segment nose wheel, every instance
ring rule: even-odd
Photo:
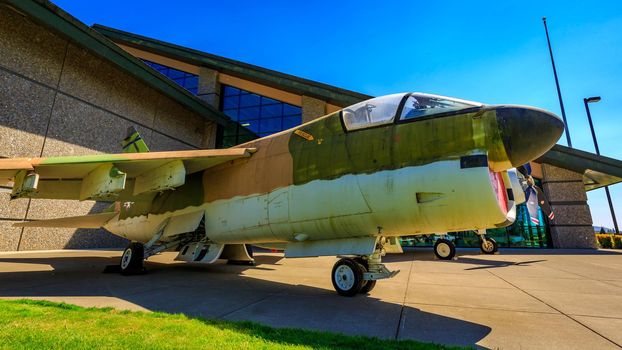
[[[434,253],[437,258],[443,260],[451,260],[455,257],[456,251],[455,244],[451,241],[447,239],[441,238],[435,242],[434,247]]]
[[[496,241],[492,238],[485,237],[481,237],[480,242],[480,248],[483,254],[495,254],[498,250],[498,245]]]

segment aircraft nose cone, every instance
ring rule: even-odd
[[[543,110],[527,107],[501,106],[496,109],[497,122],[500,129],[500,132],[507,155],[513,167],[519,166],[524,164],[537,158],[548,151],[557,141],[560,137],[564,129],[564,125],[561,119],[552,113]]]

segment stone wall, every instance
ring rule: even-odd
[[[326,113],[326,102],[321,100],[320,100],[307,96],[302,95],[302,122],[305,123],[325,115]]]
[[[130,124],[138,128],[152,151],[195,149],[212,142],[204,135],[207,130],[204,119],[163,94],[128,75],[117,67],[8,8],[0,5],[0,157],[31,157],[104,153],[117,153],[121,151],[119,144]],[[12,228],[12,223],[26,219],[43,219],[94,213],[105,207],[107,203],[20,199],[9,202],[7,193],[0,193],[0,251],[41,249],[118,247],[126,245],[125,241],[102,230],[21,228]]]
[[[221,86],[218,79],[219,72],[205,67],[200,67],[198,93],[198,97],[219,111],[220,99],[220,94]],[[204,121],[204,138],[202,144],[202,148],[216,148],[217,130],[217,124],[210,121]]]
[[[542,168],[543,178],[542,182],[544,191],[551,204],[552,209],[555,215],[555,219],[551,221],[550,225],[552,242],[554,248],[596,248],[594,231],[592,225],[592,219],[581,174],[547,164],[542,164]]]

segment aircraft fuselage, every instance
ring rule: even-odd
[[[175,190],[159,194],[149,203],[133,203],[119,206],[119,218],[108,223],[105,227],[112,232],[137,241],[146,242],[151,238],[157,226],[169,217],[200,211],[205,211],[205,232],[210,241],[224,244],[239,243],[273,244],[366,236],[394,236],[501,227],[512,224],[513,192],[521,190],[512,186],[507,170],[534,159],[548,150],[559,137],[563,125],[555,115],[533,108],[513,106],[481,106],[408,120],[394,120],[390,123],[357,130],[347,130],[340,111],[291,129],[238,146],[256,148],[257,152],[251,157],[222,164],[203,173],[189,176],[185,185]],[[529,135],[535,130],[538,136]]]

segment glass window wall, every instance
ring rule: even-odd
[[[227,147],[249,141],[244,129],[244,127],[260,137],[267,136],[296,126],[302,124],[302,111],[300,107],[289,104],[227,85],[222,85],[221,100],[222,111],[234,121],[236,125],[232,124],[224,129],[222,140],[223,147]]]
[[[194,95],[198,95],[198,77],[197,75],[179,70],[166,66],[146,60],[143,60],[143,62],[169,78],[179,85],[183,87]]]

